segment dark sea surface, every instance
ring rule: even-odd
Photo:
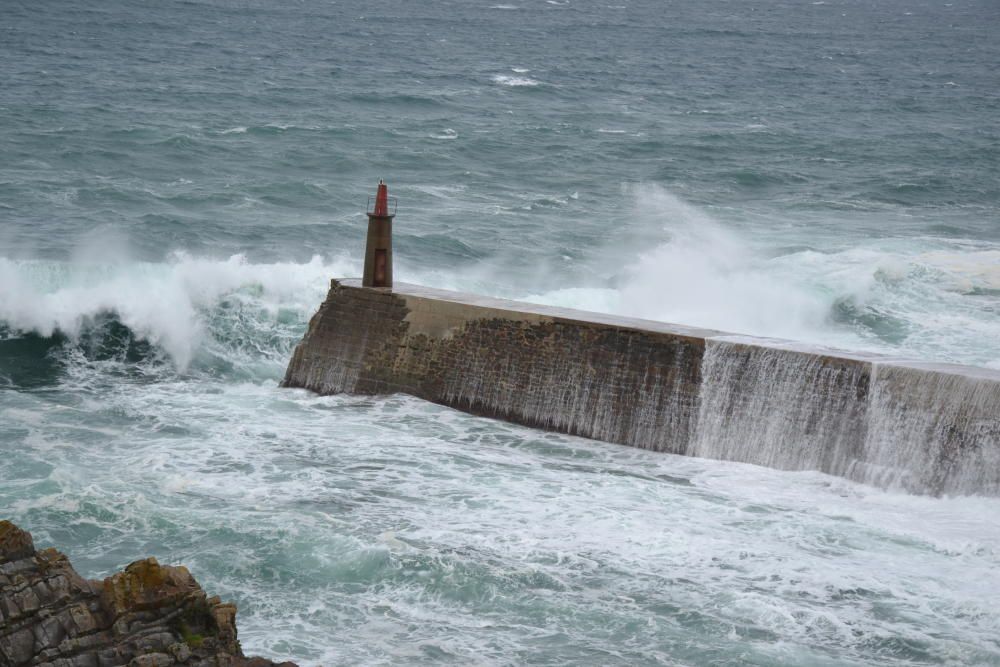
[[[820,475],[669,456],[524,429],[457,413],[407,397],[320,397],[276,387],[290,354],[332,278],[360,274],[366,203],[381,176],[399,201],[395,243],[397,279],[428,285],[916,358],[1000,367],[1000,4],[992,0],[684,0],[169,2],[0,1],[0,512],[33,532],[38,544],[59,546],[91,577],[146,556],[187,564],[209,591],[237,601],[244,648],[308,665],[420,664],[511,665],[1000,665],[1000,505],[996,499],[911,497]]]

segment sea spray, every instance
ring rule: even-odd
[[[837,221],[817,226],[816,237],[785,243],[785,232],[728,223],[704,207],[692,204],[668,190],[650,183],[629,187],[621,199],[628,210],[630,236],[612,235],[588,263],[588,270],[567,285],[544,291],[524,289],[513,297],[527,301],[710,328],[742,334],[803,341],[844,349],[862,350],[968,364],[997,366],[1000,362],[1000,322],[997,318],[1000,278],[997,267],[998,250],[988,243],[937,240],[939,249],[928,253],[923,239],[870,238],[859,244],[827,246],[821,237],[830,234]],[[452,289],[463,289],[458,281],[432,283]],[[539,282],[552,285],[556,278],[545,274]],[[496,271],[495,282],[506,280]]]
[[[815,289],[807,282],[789,280],[781,261],[768,255],[755,245],[753,238],[721,223],[703,210],[656,186],[643,186],[631,194],[634,214],[648,227],[661,226],[667,239],[651,247],[643,248],[621,267],[621,274],[617,281],[618,303],[616,311],[646,318],[757,335],[799,339],[829,328],[825,320],[829,311],[831,296]]]
[[[610,276],[604,286],[569,286],[526,297],[531,301],[736,332],[743,334],[801,340],[852,347],[869,347],[868,341],[830,318],[838,298],[863,298],[874,279],[851,266],[871,258],[846,258],[846,268],[807,247],[777,256],[751,234],[722,223],[712,215],[657,185],[643,184],[629,189],[627,202],[633,223],[632,238],[609,240],[599,272]]]
[[[46,338],[59,334],[77,342],[109,315],[128,328],[133,336],[163,350],[178,370],[186,370],[199,352],[230,345],[247,345],[267,334],[265,320],[274,321],[290,316],[302,321],[321,298],[330,275],[350,270],[351,263],[341,259],[328,264],[318,256],[304,264],[287,263],[253,264],[240,254],[225,260],[195,258],[183,253],[174,253],[169,263],[123,262],[59,262],[0,258],[0,319],[9,333],[33,333]],[[255,314],[240,336],[234,336],[233,327],[240,327],[248,309]],[[289,331],[279,353],[286,353],[296,333]],[[254,356],[270,356],[267,349],[255,349]]]

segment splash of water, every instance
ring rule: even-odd
[[[167,263],[115,262],[58,262],[0,259],[0,321],[15,332],[34,333],[46,338],[58,333],[78,342],[102,315],[112,315],[136,337],[164,350],[180,371],[188,368],[198,351],[228,335],[216,327],[222,319],[227,327],[239,327],[241,320],[249,319],[242,327],[245,337],[251,338],[263,332],[253,330],[269,321],[307,318],[322,299],[330,276],[350,271],[354,266],[344,259],[327,262],[317,256],[305,264],[284,263],[252,264],[242,254],[221,260],[195,258],[183,253],[175,253]]]
[[[798,243],[776,253],[781,238],[757,238],[752,228],[740,231],[657,186],[646,185],[635,189],[632,217],[660,239],[644,249],[623,254],[608,250],[592,274],[612,276],[602,285],[575,285],[521,297],[529,301],[717,329],[741,334],[797,340],[843,348],[914,356],[918,358],[990,366],[1000,365],[1000,340],[998,250],[985,243],[950,242],[951,250],[941,250],[941,238],[926,243],[912,239],[872,239],[851,247],[805,247]]]

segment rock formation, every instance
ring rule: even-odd
[[[237,638],[235,606],[207,596],[185,567],[162,566],[153,558],[137,561],[102,581],[83,579],[72,567],[67,557],[53,548],[36,551],[30,534],[8,521],[0,520],[0,667],[173,667],[275,667],[275,663],[265,659],[244,657]],[[294,667],[293,663],[283,663],[282,667]]]

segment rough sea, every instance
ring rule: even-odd
[[[652,453],[473,417],[407,397],[324,397],[278,388],[285,364],[333,277],[360,275],[367,199],[383,177],[399,201],[395,242],[398,281],[931,360],[1000,368],[1000,7],[995,0],[288,0],[59,1],[1,0],[0,5],[0,514],[67,553],[83,574],[97,578],[146,555],[188,566],[207,590],[237,603],[244,650],[311,665],[1000,665],[1000,499],[909,497],[826,476]]]

